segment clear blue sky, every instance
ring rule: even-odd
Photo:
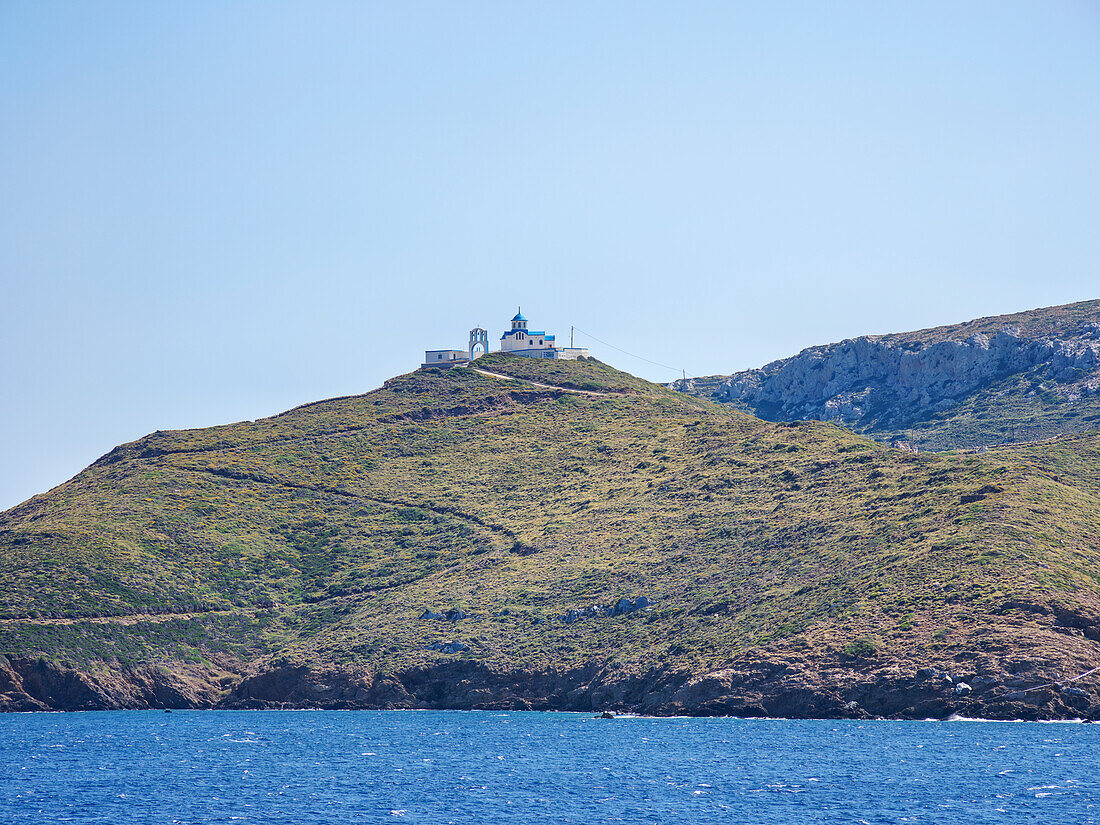
[[[1100,6],[1092,2],[867,3],[65,2],[3,0],[0,17],[0,509],[58,484],[117,444],[153,431],[259,418],[309,400],[366,391],[418,364],[423,348],[461,347],[474,323],[498,337],[518,304],[536,327],[567,335],[570,323],[624,349],[696,374],[730,373],[851,335],[911,329],[1100,296]],[[647,378],[670,381],[675,375],[580,338],[595,355]]]

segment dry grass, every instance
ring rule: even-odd
[[[158,433],[118,449],[59,488],[0,517],[0,608],[4,616],[29,619],[0,626],[0,652],[40,652],[54,658],[141,661],[232,655],[246,664],[268,656],[371,668],[401,667],[447,656],[424,650],[429,643],[457,637],[472,647],[464,656],[494,664],[536,668],[596,661],[614,669],[643,670],[657,663],[694,670],[714,668],[753,651],[822,658],[926,660],[963,655],[1017,656],[1024,630],[1055,621],[1012,605],[1060,605],[1100,617],[1099,439],[1088,435],[1044,447],[979,455],[916,455],[895,451],[827,423],[772,424],[641,381],[596,362],[550,362],[512,358],[491,367],[545,383],[632,393],[607,399],[570,395],[490,378],[465,369],[413,372],[367,395],[310,405],[270,419],[198,431]],[[655,603],[650,611],[565,624],[554,619],[571,607],[645,594]],[[136,614],[193,613],[168,622],[43,624],[41,618]],[[456,625],[417,618],[428,607],[473,613]]]

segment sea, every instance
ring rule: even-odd
[[[605,719],[577,713],[394,711],[136,711],[0,715],[0,823],[407,823],[955,823],[1050,823],[1084,825],[1100,818],[1100,724],[951,721],[916,722],[624,717]]]

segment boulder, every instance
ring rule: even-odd
[[[436,612],[430,609],[425,610],[420,617],[421,620],[448,621],[453,623],[471,617],[471,614],[456,608],[451,608],[441,613]]]
[[[462,642],[451,640],[450,641],[438,642],[431,644],[426,647],[427,650],[435,651],[448,654],[454,654],[467,651],[471,648]]]
[[[639,610],[648,609],[653,603],[645,596],[639,596],[633,599],[621,598],[611,606],[596,604],[590,605],[583,608],[573,608],[557,617],[557,620],[565,624],[571,624],[583,618],[614,616],[625,615]]]

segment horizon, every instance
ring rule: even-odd
[[[465,343],[470,325],[501,331],[519,304],[536,327],[563,338],[571,325],[590,332],[575,341],[603,362],[652,381],[738,372],[845,338],[912,331],[1095,299],[1099,178],[1100,12],[1091,4],[934,4],[737,7],[701,2],[671,12],[655,4],[517,8],[504,4],[234,4],[56,6],[13,1],[0,8],[0,182],[6,194],[0,224],[0,339],[6,402],[0,415],[0,511],[64,482],[113,447],[159,429],[189,429],[263,417],[323,398],[360,394],[418,366],[424,349]]]

